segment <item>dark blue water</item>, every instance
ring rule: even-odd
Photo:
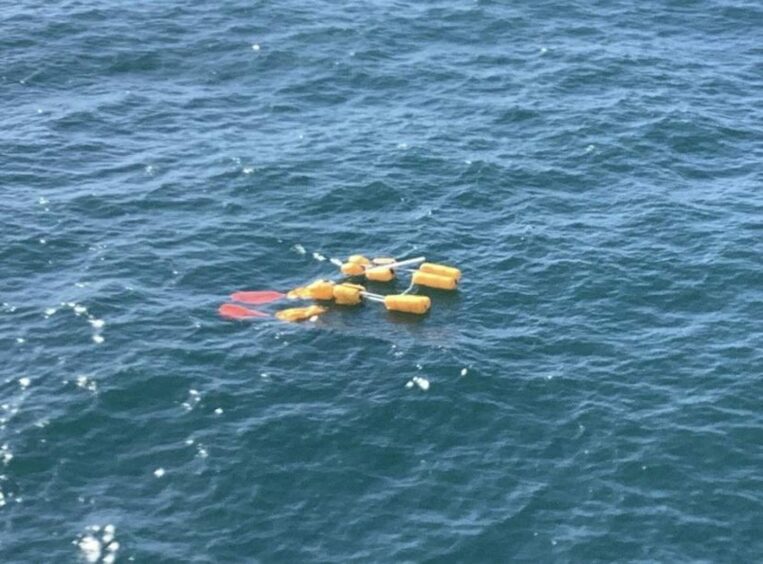
[[[0,556],[2,562],[241,562],[757,561],[763,556],[763,10],[753,1],[592,2],[393,2],[170,2],[5,2],[0,9]],[[464,280],[457,294],[430,292],[434,308],[425,318],[389,314],[376,305],[331,310],[316,323],[293,325],[268,319],[245,323],[221,320],[215,310],[235,289],[287,289],[336,272],[327,259],[355,254],[417,256],[462,267]],[[414,376],[429,381],[429,390],[406,386]],[[385,294],[407,284],[372,286]]]

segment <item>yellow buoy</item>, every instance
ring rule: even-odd
[[[424,314],[430,309],[431,303],[430,298],[426,296],[406,295],[389,295],[384,297],[384,303],[387,310],[419,314]]]
[[[432,263],[424,263],[418,268],[423,272],[444,276],[451,278],[453,278],[458,281],[461,277],[461,272],[459,269],[449,266]]]
[[[291,290],[286,294],[289,299],[311,299],[311,294],[307,287],[299,287]]]
[[[346,283],[344,284],[339,284],[334,286],[333,291],[333,295],[338,305],[356,305],[360,303],[361,299],[361,292],[365,291],[364,287],[359,285]]]
[[[291,299],[298,299],[333,300],[333,289],[334,283],[327,280],[318,280],[305,287],[296,288],[288,292],[287,296]]]
[[[367,279],[371,281],[384,282],[389,282],[395,278],[395,274],[392,269],[378,268],[379,267],[366,270],[365,274]]]
[[[364,266],[360,264],[353,262],[348,262],[341,265],[341,272],[346,276],[360,276],[364,274],[365,270]]]
[[[334,284],[332,281],[324,280],[319,280],[314,282],[307,287],[312,298],[316,300],[333,300],[333,292]]]
[[[455,290],[457,286],[457,279],[427,272],[417,271],[413,273],[412,279],[412,283],[422,286],[445,290]]]
[[[371,261],[363,255],[353,255],[348,258],[347,262],[357,264],[364,266],[371,264]]]
[[[292,308],[281,310],[276,312],[275,315],[279,320],[292,322],[305,320],[322,314],[326,312],[326,308],[315,305],[299,308]]]

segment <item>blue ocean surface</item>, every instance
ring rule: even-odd
[[[753,562],[763,560],[763,4],[753,0],[364,2],[232,0],[228,2],[27,0],[0,4],[0,562]],[[377,303],[333,307],[315,322],[289,324],[270,317],[245,322],[222,319],[216,310],[236,290],[287,290],[338,272],[330,260],[356,254],[402,257],[420,256],[463,269],[459,291],[416,290],[433,300],[426,317],[389,313]],[[402,292],[409,282],[401,272],[398,282],[368,285],[376,293]],[[270,314],[286,306],[279,302],[256,307]]]

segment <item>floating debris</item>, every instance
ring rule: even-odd
[[[164,476],[166,472],[165,471],[162,467],[158,468],[153,472],[155,476],[155,477],[160,478]]]

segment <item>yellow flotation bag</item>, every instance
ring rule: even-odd
[[[335,285],[333,289],[333,295],[335,300],[338,305],[358,305],[361,301],[361,292],[365,291],[365,287],[355,284],[345,283]]]
[[[366,280],[381,282],[389,282],[395,278],[394,270],[380,267],[373,267],[375,268],[370,268],[365,271]]]
[[[354,277],[355,276],[362,276],[365,271],[365,267],[361,264],[354,262],[346,262],[341,265],[341,272],[346,276]]]
[[[371,261],[363,255],[353,255],[348,258],[347,262],[357,264],[364,266],[370,265]]]
[[[406,295],[389,295],[384,297],[384,304],[387,310],[419,314],[424,314],[430,309],[431,303],[430,298],[426,296]]]
[[[301,298],[302,299],[327,300],[333,300],[333,293],[334,283],[327,280],[318,280],[305,287],[296,288],[287,293],[287,297],[291,299]]]
[[[315,305],[299,308],[291,308],[278,311],[275,314],[276,318],[283,321],[293,322],[305,320],[322,314],[326,312],[326,308]]]
[[[420,265],[419,270],[423,272],[449,277],[459,281],[461,277],[461,272],[458,268],[432,263],[424,263]]]
[[[425,272],[420,270],[413,273],[412,280],[413,283],[421,286],[445,290],[455,290],[458,284],[457,279],[446,276]]]

